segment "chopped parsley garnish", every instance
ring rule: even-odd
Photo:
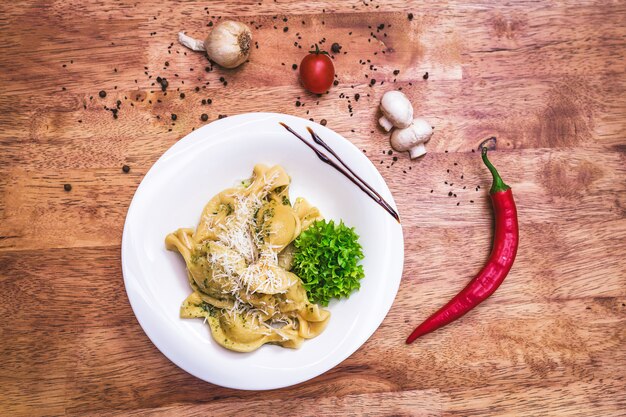
[[[215,313],[215,307],[212,305],[208,303],[203,301],[201,305],[200,306],[202,309],[210,315],[213,316]]]
[[[294,271],[301,279],[311,301],[326,306],[331,298],[340,298],[349,296],[352,292],[360,288],[360,280],[364,277],[363,266],[358,264],[363,258],[362,248],[358,242],[358,237],[353,228],[349,228],[341,222],[337,226],[332,220],[328,222],[321,220],[314,223],[297,238],[294,243],[296,250],[294,257]]]

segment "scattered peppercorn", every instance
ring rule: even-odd
[[[64,190],[68,192],[71,191],[72,187],[71,184],[67,183],[69,184],[64,184]]]
[[[296,107],[300,107],[302,103],[300,101],[296,101],[295,103]]]
[[[171,115],[171,119],[174,121],[178,120],[177,119],[177,115],[172,113]]]
[[[355,101],[358,101],[360,98],[360,94],[358,93],[357,92],[354,96]]]
[[[127,165],[123,165],[122,170],[124,173],[128,173],[130,171],[130,167]]]
[[[409,13],[408,16],[408,20],[411,21],[412,21],[414,17],[413,13]]]
[[[331,47],[331,51],[334,53],[339,53],[342,47],[341,46],[341,45],[335,42],[336,43],[333,43]]]
[[[283,32],[287,32],[288,31],[288,27],[284,27],[283,30]]]
[[[326,119],[322,119],[320,122],[320,123],[322,126],[326,126],[327,125],[327,121]]]
[[[102,90],[99,92],[99,96],[102,98],[105,98],[107,94],[104,90]]]
[[[294,63],[292,66],[292,69],[295,70],[298,68],[297,64]]]
[[[429,73],[427,72],[425,72],[424,76],[423,74],[423,79],[426,80],[429,78]]]
[[[200,118],[201,118],[202,121],[207,121],[208,119],[208,115],[205,113],[203,113]]]
[[[450,191],[449,193],[448,193],[449,198],[450,197],[454,194]]]
[[[400,72],[399,70],[394,70],[393,73],[396,77]]]
[[[387,152],[387,156],[388,154],[389,156],[393,154],[393,151],[392,150],[388,150]]]
[[[180,93],[180,98],[183,99],[185,98],[185,94],[184,93]]]

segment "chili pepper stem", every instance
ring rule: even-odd
[[[493,182],[490,191],[491,194],[498,192],[503,191],[510,189],[508,185],[504,183],[496,169],[489,160],[487,156],[488,148],[484,146],[481,149],[481,153],[482,159],[484,163],[487,167],[491,173],[493,178]]]

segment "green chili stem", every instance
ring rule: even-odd
[[[488,149],[485,145],[481,149],[481,153],[482,159],[485,164],[490,171],[493,177],[493,182],[490,191],[491,194],[498,192],[505,191],[511,188],[508,185],[504,183],[496,169],[489,160],[487,156]]]

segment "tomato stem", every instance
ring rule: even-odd
[[[317,55],[322,54],[329,55],[328,52],[324,51],[325,50],[320,50],[318,44],[315,44],[315,51],[309,51],[310,54],[315,54]]]

